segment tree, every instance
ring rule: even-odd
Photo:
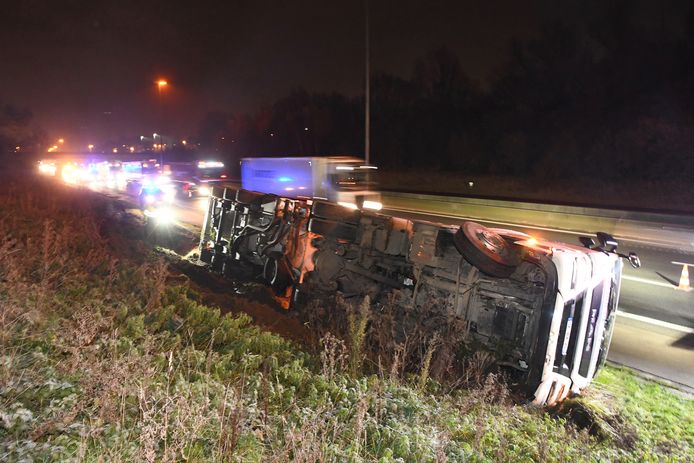
[[[33,119],[32,113],[26,109],[20,109],[13,105],[0,103],[0,154],[14,153],[16,147],[20,146],[22,151],[32,151],[36,150],[45,137],[42,131],[32,123]]]

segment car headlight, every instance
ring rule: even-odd
[[[209,196],[211,192],[211,190],[209,187],[205,186],[201,186],[198,190],[199,195],[204,196]]]
[[[170,208],[159,208],[151,210],[148,209],[143,212],[147,217],[155,219],[158,224],[167,224],[171,223],[175,220],[175,216],[174,211]]]
[[[176,192],[173,188],[169,188],[167,189],[163,189],[164,198],[167,202],[171,203],[175,200],[176,196]]]
[[[166,224],[173,222],[175,218],[175,215],[172,209],[168,208],[163,208],[158,210],[157,219],[159,223]]]

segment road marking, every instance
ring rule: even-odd
[[[623,274],[621,279],[647,284],[669,288],[673,290],[677,288],[671,284],[659,281],[642,278]]]
[[[512,223],[508,222],[491,220],[477,217],[447,214],[435,212],[429,212],[422,210],[401,208],[384,205],[383,212],[388,211],[406,212],[435,217],[441,217],[462,220],[475,220],[491,224],[530,229],[545,231],[563,234],[570,234],[578,236],[592,236],[595,232],[580,232],[569,230],[551,228],[533,225]],[[667,241],[658,241],[625,237],[623,236],[615,236],[618,240],[643,244],[659,247],[668,247],[670,248],[679,246],[679,243]]]
[[[617,315],[622,317],[631,319],[643,322],[649,324],[662,327],[681,332],[685,333],[690,334],[694,333],[694,328],[692,328],[652,318],[617,310]]]

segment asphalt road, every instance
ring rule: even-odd
[[[638,252],[642,262],[642,268],[634,269],[625,264],[616,329],[608,357],[610,361],[628,366],[653,376],[687,387],[690,391],[694,390],[694,292],[678,290],[655,272],[659,272],[678,282],[682,268],[670,262],[694,262],[694,248],[690,250],[685,247],[670,250],[661,243],[641,242],[637,239],[630,239],[623,242],[622,250]],[[176,220],[189,228],[198,229],[203,221],[206,199],[197,198],[190,200],[177,200],[174,204]],[[540,238],[577,244],[578,232],[562,230],[541,225],[533,226],[504,222],[503,227],[516,229]],[[384,210],[383,213],[413,219],[420,219],[449,224],[460,224],[465,219],[434,214],[412,213],[399,210]],[[501,226],[496,220],[485,224],[492,226]],[[481,224],[486,221],[477,219]],[[694,270],[692,277],[694,283]]]

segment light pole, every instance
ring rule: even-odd
[[[157,147],[158,146],[161,153],[163,150],[163,134],[153,133],[153,138],[152,138],[155,150]],[[160,142],[157,146],[156,139],[158,136],[159,138]]]
[[[365,5],[365,164],[370,165],[370,51],[369,0],[365,0],[364,7]]]
[[[162,100],[162,96],[164,91],[168,86],[168,80],[161,78],[156,81],[156,82],[160,106],[161,108]],[[164,152],[163,133],[160,133],[160,168],[163,169],[164,161]],[[156,134],[154,134],[154,139],[156,142]],[[160,124],[163,125],[163,121],[160,121]]]

